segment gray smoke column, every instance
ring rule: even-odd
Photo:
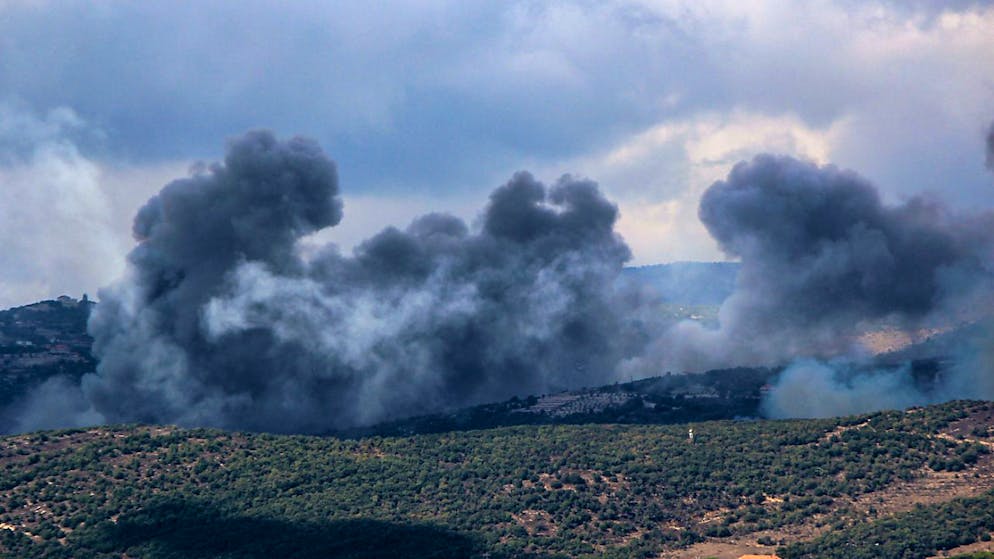
[[[302,139],[279,141],[269,132],[253,132],[231,142],[225,160],[166,186],[141,209],[133,222],[137,245],[129,256],[127,276],[103,292],[89,324],[99,368],[77,385],[55,378],[21,405],[21,429],[106,421],[164,423],[285,432],[319,432],[524,395],[678,371],[791,363],[765,407],[771,416],[826,415],[864,410],[867,405],[894,407],[958,397],[994,397],[991,335],[981,335],[964,345],[964,356],[927,394],[912,385],[899,369],[874,373],[861,363],[859,334],[886,327],[915,328],[956,325],[989,313],[994,273],[994,218],[990,213],[962,214],[924,197],[887,205],[867,180],[850,171],[767,154],[739,164],[702,196],[699,217],[726,255],[741,261],[734,292],[721,306],[717,330],[689,320],[671,324],[618,278],[631,252],[614,230],[619,213],[591,181],[565,176],[549,187],[520,172],[494,191],[474,227],[446,214],[427,214],[402,229],[391,226],[342,255],[332,244],[303,259],[297,243],[304,236],[337,224],[343,217],[335,166],[314,142]]]
[[[207,302],[226,293],[230,273],[249,262],[278,274],[300,274],[305,266],[294,254],[294,243],[301,236],[340,222],[342,214],[335,167],[315,143],[297,138],[281,144],[268,132],[253,132],[231,143],[224,162],[189,178],[173,181],[136,214],[133,229],[138,245],[129,256],[128,278],[103,292],[89,327],[94,339],[94,353],[100,360],[97,375],[84,378],[84,391],[96,409],[110,421],[201,422],[193,417],[199,414],[207,424],[221,410],[247,405],[254,395],[268,384],[263,372],[252,365],[257,352],[264,356],[273,351],[264,333],[248,334],[236,343],[225,345],[212,344],[203,337],[202,312]],[[270,358],[262,366],[274,364]]]
[[[254,132],[232,142],[224,163],[166,186],[139,211],[133,228],[139,243],[129,256],[129,276],[103,293],[89,325],[100,362],[96,374],[84,378],[82,392],[94,410],[110,422],[134,421],[292,432],[316,432],[553,389],[608,382],[624,352],[625,328],[611,286],[631,253],[613,229],[619,213],[592,182],[565,177],[549,188],[522,172],[492,193],[477,232],[455,217],[430,213],[402,229],[388,228],[343,256],[331,245],[309,260],[300,258],[294,244],[304,235],[338,223],[342,216],[335,167],[314,142],[298,139],[280,143],[269,132]]]
[[[885,204],[872,184],[853,172],[779,156],[763,155],[736,165],[725,179],[715,183],[703,194],[699,209],[700,219],[725,253],[741,262],[734,292],[719,310],[720,329],[710,329],[689,321],[678,323],[656,340],[647,355],[624,363],[633,377],[668,370],[702,370],[724,366],[784,364],[798,358],[858,357],[864,351],[858,335],[883,328],[918,328],[941,326],[976,318],[978,298],[991,291],[994,220],[990,214],[958,214],[932,198],[916,197],[899,204]]]
[[[738,164],[724,181],[716,182],[702,197],[699,217],[727,255],[742,259],[736,291],[721,308],[722,329],[709,334],[725,346],[735,360],[788,361],[798,356],[821,357],[848,355],[847,360],[799,360],[787,367],[765,405],[767,414],[776,417],[826,416],[913,405],[966,397],[993,398],[990,365],[977,367],[966,354],[928,390],[915,386],[907,369],[871,371],[861,362],[857,334],[886,327],[954,326],[989,313],[994,246],[994,222],[991,215],[955,213],[933,199],[914,198],[897,205],[884,204],[873,186],[855,173],[781,157],[759,156],[750,162]]]

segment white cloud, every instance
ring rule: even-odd
[[[545,174],[551,175],[572,170],[597,179],[605,191],[619,203],[622,215],[618,228],[633,250],[636,265],[681,260],[722,260],[722,256],[697,218],[697,208],[700,196],[712,183],[725,177],[734,164],[762,152],[773,152],[787,154],[821,163],[828,162],[833,143],[845,127],[845,121],[834,123],[823,129],[811,128],[794,115],[774,116],[736,111],[730,114],[708,113],[681,121],[659,124],[602,153],[570,161],[545,170]]]
[[[184,175],[189,164],[173,162],[142,166],[119,165],[111,167],[81,153],[76,137],[101,135],[70,108],[59,107],[40,115],[19,104],[0,103],[0,221],[0,309],[66,294],[78,297],[85,291],[91,296],[123,272],[126,254],[133,244],[130,227],[133,215],[144,202],[170,180]]]
[[[26,113],[9,105],[0,105],[0,189],[4,202],[0,209],[0,236],[3,246],[0,256],[0,306],[4,307],[68,293],[79,296],[82,289],[93,290],[123,269],[122,247],[111,231],[109,201],[100,186],[100,168],[82,155],[69,138],[74,129],[84,126],[80,118],[68,108],[58,108],[41,117]]]

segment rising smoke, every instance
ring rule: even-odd
[[[994,224],[991,215],[975,216],[956,214],[935,200],[913,198],[899,205],[885,206],[874,187],[856,174],[783,157],[759,156],[750,162],[737,164],[726,180],[714,184],[702,197],[699,217],[727,255],[743,261],[737,289],[726,305],[732,317],[743,317],[766,332],[799,331],[811,338],[810,331],[828,328],[833,334],[862,322],[886,318],[902,322],[917,322],[974,292],[983,279],[988,279]]]
[[[631,254],[613,228],[619,212],[591,182],[564,177],[550,189],[522,172],[492,194],[477,233],[456,217],[430,213],[403,230],[390,227],[343,256],[330,246],[306,262],[294,248],[300,237],[338,223],[343,215],[334,165],[313,142],[297,139],[279,143],[269,132],[253,132],[231,143],[224,163],[168,185],[139,211],[133,227],[139,245],[129,254],[129,276],[103,292],[90,324],[99,365],[96,373],[83,379],[82,391],[93,410],[109,422],[134,421],[300,432],[318,432],[412,414],[579,385],[607,382],[626,348],[621,309],[609,288]]]
[[[991,287],[994,219],[991,214],[967,215],[954,212],[933,199],[913,198],[899,205],[885,205],[872,184],[854,173],[790,158],[762,155],[735,166],[725,180],[714,183],[702,197],[699,214],[704,225],[729,257],[741,259],[735,292],[723,303],[719,315],[721,327],[715,331],[690,322],[679,323],[656,341],[650,356],[626,364],[633,371],[661,363],[674,370],[699,370],[721,366],[783,363],[798,356],[823,357],[860,352],[859,334],[883,327],[920,328],[952,319],[964,320],[977,305],[971,304]]]
[[[740,163],[725,182],[715,184],[701,202],[702,219],[727,253],[743,257],[742,283],[728,303],[731,315],[757,321],[757,332],[768,335],[762,328],[788,328],[794,340],[845,339],[844,333],[884,325],[911,327],[926,325],[957,331],[956,343],[946,350],[954,362],[928,387],[914,383],[907,365],[896,370],[868,370],[866,360],[840,359],[817,361],[803,358],[787,367],[764,403],[764,411],[770,417],[823,417],[884,409],[896,409],[962,398],[994,399],[994,340],[990,298],[994,273],[994,218],[990,213],[967,215],[954,213],[935,201],[915,198],[899,206],[882,206],[872,186],[852,174],[763,156],[747,167]],[[994,124],[987,138],[987,164],[991,166],[994,153]]]
[[[619,213],[592,182],[565,176],[549,188],[522,172],[494,191],[475,228],[448,214],[428,214],[403,229],[389,227],[345,256],[331,245],[304,259],[297,247],[301,237],[338,223],[343,215],[335,167],[315,143],[301,138],[280,142],[267,132],[253,132],[231,142],[225,161],[167,185],[140,210],[133,225],[138,244],[129,256],[127,276],[103,291],[90,323],[99,368],[76,386],[54,379],[31,396],[20,429],[89,423],[134,421],[288,432],[317,432],[522,395],[607,383],[616,379],[727,366],[783,364],[802,357],[786,370],[765,406],[773,416],[830,415],[965,396],[994,397],[988,338],[979,339],[937,388],[926,394],[907,384],[901,370],[869,375],[851,365],[860,355],[859,334],[882,326],[912,328],[971,320],[979,296],[991,292],[994,219],[990,214],[961,215],[926,197],[888,206],[869,182],[852,172],[767,154],[739,164],[702,196],[700,218],[727,256],[741,260],[735,292],[722,304],[717,330],[692,322],[667,323],[639,294],[622,288],[617,278],[631,253],[613,229]],[[816,361],[841,354],[850,360]],[[68,413],[48,414],[56,405]]]

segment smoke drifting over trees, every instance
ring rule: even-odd
[[[389,227],[344,256],[330,245],[305,260],[297,249],[297,240],[344,218],[335,167],[316,144],[303,138],[280,142],[270,132],[253,132],[231,142],[225,161],[167,185],[137,213],[127,276],[103,291],[90,324],[99,368],[77,387],[55,380],[36,391],[20,428],[95,421],[173,423],[288,432],[319,432],[408,415],[558,389],[607,383],[617,378],[734,365],[783,364],[799,357],[853,355],[856,333],[882,323],[917,326],[962,319],[977,297],[990,292],[994,222],[990,214],[959,215],[933,199],[915,198],[898,205],[884,204],[873,186],[853,172],[766,154],[740,164],[702,196],[700,218],[725,253],[742,261],[735,292],[722,306],[718,330],[690,322],[666,323],[618,278],[630,250],[614,230],[619,213],[592,182],[565,176],[549,188],[522,172],[492,193],[475,229],[453,216],[429,213],[402,229]],[[845,380],[833,375],[838,365],[804,361],[788,369],[767,410],[775,416],[852,412],[883,394],[898,395],[899,406],[938,396],[915,393],[895,375]],[[966,358],[936,395],[994,397],[989,363]],[[814,412],[802,409],[812,386],[832,395]],[[40,411],[47,400],[73,412],[61,418]],[[981,341],[970,355],[980,355],[991,345]]]

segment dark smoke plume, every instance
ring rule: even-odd
[[[721,305],[717,330],[689,321],[666,323],[656,307],[618,279],[630,251],[614,230],[619,213],[592,182],[565,176],[549,188],[522,172],[494,191],[475,228],[449,215],[428,214],[403,229],[389,227],[345,256],[329,245],[305,260],[297,246],[299,239],[343,219],[335,167],[315,143],[300,138],[280,143],[269,132],[253,132],[232,142],[224,162],[168,185],[135,216],[137,246],[130,255],[127,277],[104,291],[89,324],[100,366],[78,386],[56,378],[34,393],[19,428],[133,421],[291,432],[318,432],[523,395],[679,371],[699,371],[717,367],[790,364],[765,407],[774,417],[861,412],[866,406],[897,407],[957,397],[994,397],[991,335],[970,339],[956,365],[927,394],[910,385],[900,369],[868,374],[859,335],[884,328],[948,328],[989,314],[994,272],[994,216],[960,214],[927,197],[886,205],[869,182],[850,171],[767,155],[736,165],[727,178],[712,185],[701,199],[700,219],[728,256],[741,260],[734,293]]]
[[[492,194],[477,233],[455,217],[431,213],[402,230],[390,227],[343,256],[331,247],[305,262],[294,247],[300,237],[340,222],[342,211],[334,165],[313,142],[301,139],[279,142],[268,132],[253,132],[231,143],[224,164],[168,185],[139,211],[133,227],[139,243],[129,256],[129,276],[103,293],[90,324],[99,363],[97,373],[84,378],[82,391],[94,411],[110,422],[135,421],[315,433],[410,414],[575,386],[608,382],[624,352],[625,328],[610,288],[631,253],[613,229],[618,213],[592,182],[564,177],[550,189],[521,172]]]
[[[994,222],[988,217],[957,215],[936,201],[917,197],[897,206],[884,206],[875,188],[856,174],[830,166],[822,167],[785,157],[759,156],[749,163],[736,164],[726,180],[713,184],[701,199],[700,219],[728,256],[742,258],[738,289],[730,302],[769,329],[810,329],[832,324],[843,325],[891,316],[901,319],[920,319],[987,274]]]
[[[991,291],[994,220],[990,214],[961,215],[930,199],[918,197],[897,205],[884,204],[874,186],[853,172],[782,157],[763,155],[736,165],[725,180],[714,183],[701,198],[699,216],[727,256],[741,260],[735,292],[723,303],[719,313],[720,328],[711,330],[691,322],[678,323],[657,340],[648,355],[625,364],[632,376],[651,374],[653,369],[698,370],[724,366],[778,364],[800,357],[826,357],[864,353],[859,335],[884,328],[948,327],[952,322],[976,318],[978,297]]]
[[[725,180],[714,184],[703,196],[700,207],[701,220],[726,253],[743,261],[736,290],[722,308],[723,328],[718,335],[739,360],[743,359],[742,343],[785,361],[797,356],[822,357],[844,354],[848,358],[822,361],[803,359],[787,368],[765,406],[768,414],[779,417],[838,415],[883,408],[896,408],[966,397],[993,397],[991,365],[968,364],[966,357],[927,391],[915,386],[907,369],[867,371],[856,344],[858,334],[883,328],[948,328],[989,315],[994,254],[994,220],[990,214],[961,215],[932,200],[917,197],[896,206],[882,203],[874,187],[855,173],[781,157],[761,156],[748,163],[739,163]]]

